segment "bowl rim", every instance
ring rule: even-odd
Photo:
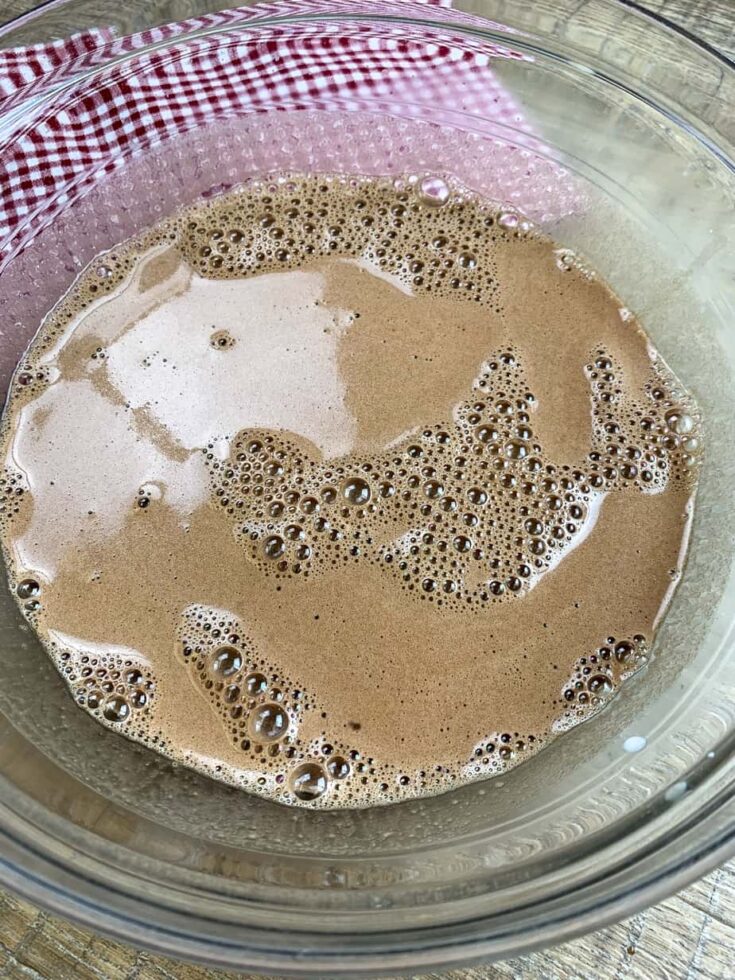
[[[678,834],[655,850],[667,855],[667,865],[651,869],[629,888],[623,880],[604,898],[587,907],[583,896],[556,918],[549,916],[543,923],[525,933],[511,932],[489,937],[481,935],[483,918],[467,923],[475,937],[444,936],[437,926],[427,929],[422,943],[401,932],[372,933],[374,952],[357,948],[363,933],[342,937],[341,949],[316,948],[321,933],[298,932],[298,942],[260,950],[249,940],[247,927],[237,929],[241,942],[209,943],[186,929],[186,916],[181,914],[179,927],[155,925],[146,916],[144,903],[135,916],[129,909],[130,899],[140,903],[140,896],[133,888],[103,906],[85,897],[83,888],[73,888],[73,882],[89,884],[91,872],[77,873],[68,859],[64,868],[57,848],[42,841],[43,831],[29,825],[20,835],[4,793],[0,801],[0,881],[31,901],[71,920],[125,942],[130,940],[163,954],[217,965],[310,975],[332,972],[377,976],[387,971],[413,972],[417,969],[468,965],[479,960],[498,959],[565,941],[629,915],[683,887],[735,854],[733,737],[727,753],[700,778],[700,787],[729,774],[729,784],[712,800],[703,820],[698,813],[695,837],[683,848]],[[654,31],[669,30],[735,76],[735,62],[683,28],[629,0],[603,0],[608,6],[630,11],[649,23]],[[52,10],[63,8],[74,0],[50,0],[0,26],[0,37]],[[410,18],[416,23],[433,24],[428,7],[425,19]],[[177,45],[192,35],[185,34],[164,43]],[[380,16],[352,15],[366,21],[380,21]],[[95,888],[106,886],[101,868]],[[148,49],[139,49],[127,57],[138,57]],[[66,885],[58,884],[59,871],[64,874]],[[136,876],[129,873],[129,885],[134,887]],[[384,938],[380,949],[376,943],[381,934]],[[641,860],[652,857],[652,848]]]

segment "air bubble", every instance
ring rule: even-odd
[[[587,683],[587,686],[590,692],[597,695],[605,695],[611,693],[613,689],[612,681],[605,675],[600,674],[590,677]]]
[[[427,497],[431,499],[436,499],[444,495],[444,488],[443,484],[436,480],[428,480],[424,485],[424,492]]]
[[[238,650],[232,647],[223,647],[216,650],[212,662],[212,668],[214,672],[224,677],[229,677],[235,674],[242,668],[243,662],[242,657]]]
[[[683,412],[676,410],[672,410],[666,414],[665,418],[667,426],[678,435],[685,435],[691,432],[694,426],[694,422],[691,416]]]
[[[347,760],[340,756],[333,756],[327,764],[327,771],[329,776],[333,779],[340,780],[344,780],[350,775],[351,769],[350,765]]]
[[[248,674],[245,679],[245,687],[249,696],[254,697],[265,692],[268,687],[268,681],[266,676],[259,672],[255,671]]]
[[[19,599],[26,600],[34,598],[40,594],[41,588],[37,580],[30,578],[28,578],[21,581],[16,588],[16,593]]]
[[[266,558],[273,560],[279,559],[285,554],[286,548],[284,540],[278,535],[271,535],[264,540],[263,551]]]
[[[225,330],[218,330],[210,337],[210,346],[217,350],[227,350],[235,346],[235,340],[229,332]]]
[[[418,186],[418,191],[422,203],[431,207],[440,207],[446,203],[450,197],[450,190],[448,184],[443,178],[436,176],[427,176],[421,180]]]
[[[557,250],[555,253],[557,266],[561,271],[566,272],[570,271],[574,266],[574,254],[566,250]]]
[[[519,222],[519,218],[517,214],[510,212],[503,212],[497,220],[497,224],[501,227],[507,229],[512,229],[516,228]]]
[[[289,776],[289,785],[296,798],[302,801],[312,801],[324,795],[328,788],[328,778],[324,767],[317,763],[307,762],[296,767]]]
[[[263,743],[272,743],[279,740],[287,733],[289,725],[289,718],[282,706],[276,703],[266,703],[257,707],[250,716],[248,723],[248,731],[253,740]]]
[[[494,443],[499,439],[500,435],[499,431],[495,428],[490,426],[482,425],[475,430],[475,434],[478,440],[482,443]]]
[[[509,459],[516,460],[520,460],[526,457],[528,453],[528,448],[522,440],[510,440],[505,447],[505,454]]]
[[[103,715],[105,719],[111,722],[118,723],[126,721],[130,714],[130,708],[127,701],[123,698],[119,696],[114,696],[107,699],[104,705],[103,711]]]
[[[343,495],[349,504],[353,506],[363,506],[370,500],[371,496],[370,486],[364,479],[357,477],[353,477],[346,481],[343,486]]]

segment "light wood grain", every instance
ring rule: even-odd
[[[621,923],[553,949],[488,966],[441,974],[441,980],[630,980],[731,980],[735,977],[735,861],[704,878],[680,894]],[[12,980],[224,980],[235,975],[184,964],[136,950],[88,932],[0,891],[0,977]],[[642,5],[682,26],[728,56],[735,58],[735,0],[646,0]],[[0,21],[36,6],[34,0],[0,0]]]

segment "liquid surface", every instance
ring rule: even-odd
[[[623,681],[641,667],[682,568],[701,451],[700,417],[691,399],[654,350],[633,316],[598,277],[516,215],[433,178],[393,181],[311,176],[256,181],[189,209],[94,262],[47,318],[15,376],[4,418],[1,532],[11,588],[80,706],[110,727],[212,777],[285,803],[323,807],[366,806],[434,793],[511,768],[605,705]]]

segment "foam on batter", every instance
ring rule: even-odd
[[[325,807],[368,806],[437,792],[506,770],[606,705],[624,680],[641,667],[682,568],[701,451],[700,416],[692,399],[662,361],[634,317],[595,273],[512,210],[475,197],[441,176],[388,179],[282,175],[249,183],[199,203],[93,262],[48,317],[17,370],[3,421],[0,530],[12,590],[79,703],[102,723],[211,776],[285,803]]]

